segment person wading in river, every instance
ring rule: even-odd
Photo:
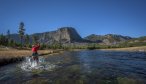
[[[38,52],[37,52],[40,46],[40,43],[36,43],[35,45],[32,45],[32,55],[33,61],[36,61],[37,62],[37,66],[39,61],[38,56]]]

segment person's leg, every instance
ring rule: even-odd
[[[36,67],[38,64],[37,60],[37,56],[34,56],[34,63]]]
[[[33,56],[33,61],[35,61],[35,56]]]
[[[30,65],[32,65],[33,60],[33,56],[30,56],[29,60],[30,58]]]
[[[39,64],[38,53],[36,51],[36,58],[37,66]]]
[[[38,66],[39,61],[38,56],[36,56],[36,61]]]
[[[34,62],[36,62],[36,58],[37,54],[35,51],[33,58]]]
[[[35,53],[33,51],[32,58],[32,62],[36,61],[35,60]]]

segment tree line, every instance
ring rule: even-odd
[[[19,38],[20,38],[20,42],[16,42],[15,40],[11,38],[11,35],[10,30],[7,30],[7,34],[6,35],[0,34],[0,45],[3,46],[16,47],[21,47],[19,48],[26,47],[31,47],[30,38],[31,37],[27,34],[25,34],[25,26],[23,22],[20,22],[18,30]],[[37,42],[36,41],[36,37],[34,35],[33,39],[33,43]]]

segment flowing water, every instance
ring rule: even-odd
[[[27,57],[23,62],[19,63],[12,64],[1,67],[0,68],[0,84],[146,84],[146,53],[144,52],[128,52],[110,51],[90,50],[84,50],[80,51],[67,51],[63,53],[58,54],[39,57],[39,64],[37,65],[31,61],[31,58]]]
[[[39,57],[38,62],[37,64],[37,61],[33,61],[33,58],[31,57],[27,57],[26,56],[25,61],[22,62],[21,65],[18,66],[20,66],[22,70],[26,71],[30,71],[30,72],[34,70],[37,70],[42,71],[46,70],[50,71],[54,69],[52,68],[54,68],[57,66],[48,62],[46,62],[44,57]]]

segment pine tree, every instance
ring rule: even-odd
[[[21,48],[22,46],[22,42],[24,35],[25,31],[24,27],[24,23],[22,22],[20,22],[19,29],[18,33],[19,33],[20,38],[21,42]]]
[[[7,30],[7,36],[8,42],[8,46],[11,46],[11,42],[10,35],[10,30]]]
[[[2,33],[0,36],[0,45],[2,45],[7,46],[8,44],[8,39],[6,37],[6,35],[5,37]]]
[[[8,30],[7,33],[7,38],[10,39],[10,30]]]

